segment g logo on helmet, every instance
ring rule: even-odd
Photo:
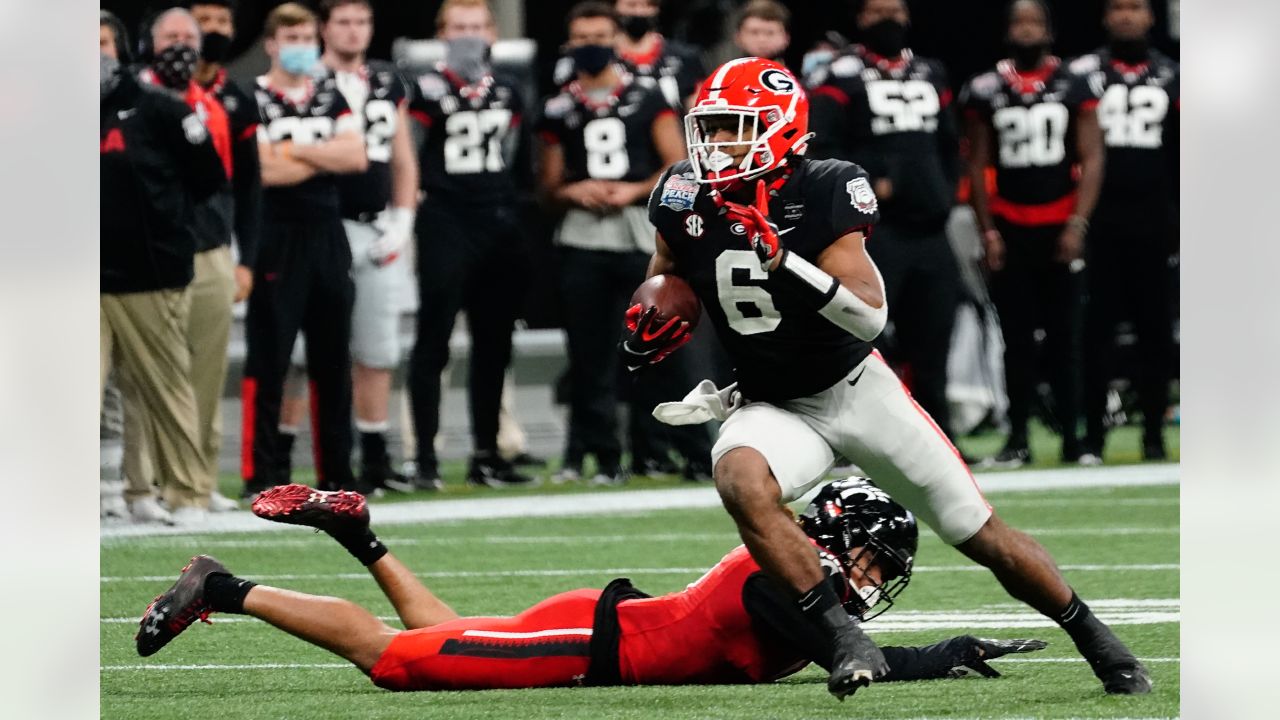
[[[773,67],[762,72],[759,79],[761,84],[766,88],[776,93],[783,94],[793,94],[796,90],[796,82],[789,74]]]

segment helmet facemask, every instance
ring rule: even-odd
[[[865,542],[856,555],[850,556],[851,549],[837,555],[844,568],[851,590],[849,598],[845,603],[846,611],[866,622],[889,610],[894,605],[894,600],[908,585],[912,570],[913,558],[903,556],[877,539],[876,535],[863,525],[860,541]],[[879,564],[881,576],[878,582],[865,573],[861,573],[861,586],[853,581],[854,568],[868,568],[873,564]]]
[[[811,134],[796,138],[779,157],[775,152],[773,139],[782,131],[782,142],[789,140],[784,134],[800,135],[796,129],[787,129],[788,120],[782,108],[776,106],[756,107],[704,104],[691,109],[684,118],[689,158],[697,181],[723,190],[756,178],[785,165],[789,155],[802,153]],[[734,140],[716,142],[711,139],[726,129]],[[733,155],[744,147],[748,149],[740,161],[735,161]]]

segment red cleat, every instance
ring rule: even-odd
[[[252,505],[252,512],[259,517],[276,522],[312,527],[332,534],[362,530],[369,526],[369,514],[365,497],[359,493],[351,491],[320,491],[301,484],[291,484],[267,489],[260,493]]]

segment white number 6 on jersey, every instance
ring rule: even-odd
[[[746,271],[750,280],[764,280],[768,278],[768,272],[762,269],[758,258],[753,250],[725,250],[716,259],[717,296],[731,328],[743,336],[774,331],[781,322],[781,318],[768,291],[758,285],[738,285],[733,283],[734,269]],[[744,310],[749,307],[754,309],[749,316]]]

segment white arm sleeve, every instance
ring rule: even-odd
[[[884,328],[887,318],[887,301],[878,308],[873,308],[833,277],[795,253],[787,251],[778,267],[824,299],[817,311],[829,321],[864,341],[870,341],[877,337]],[[873,261],[872,266],[883,297],[884,286],[882,277]]]

